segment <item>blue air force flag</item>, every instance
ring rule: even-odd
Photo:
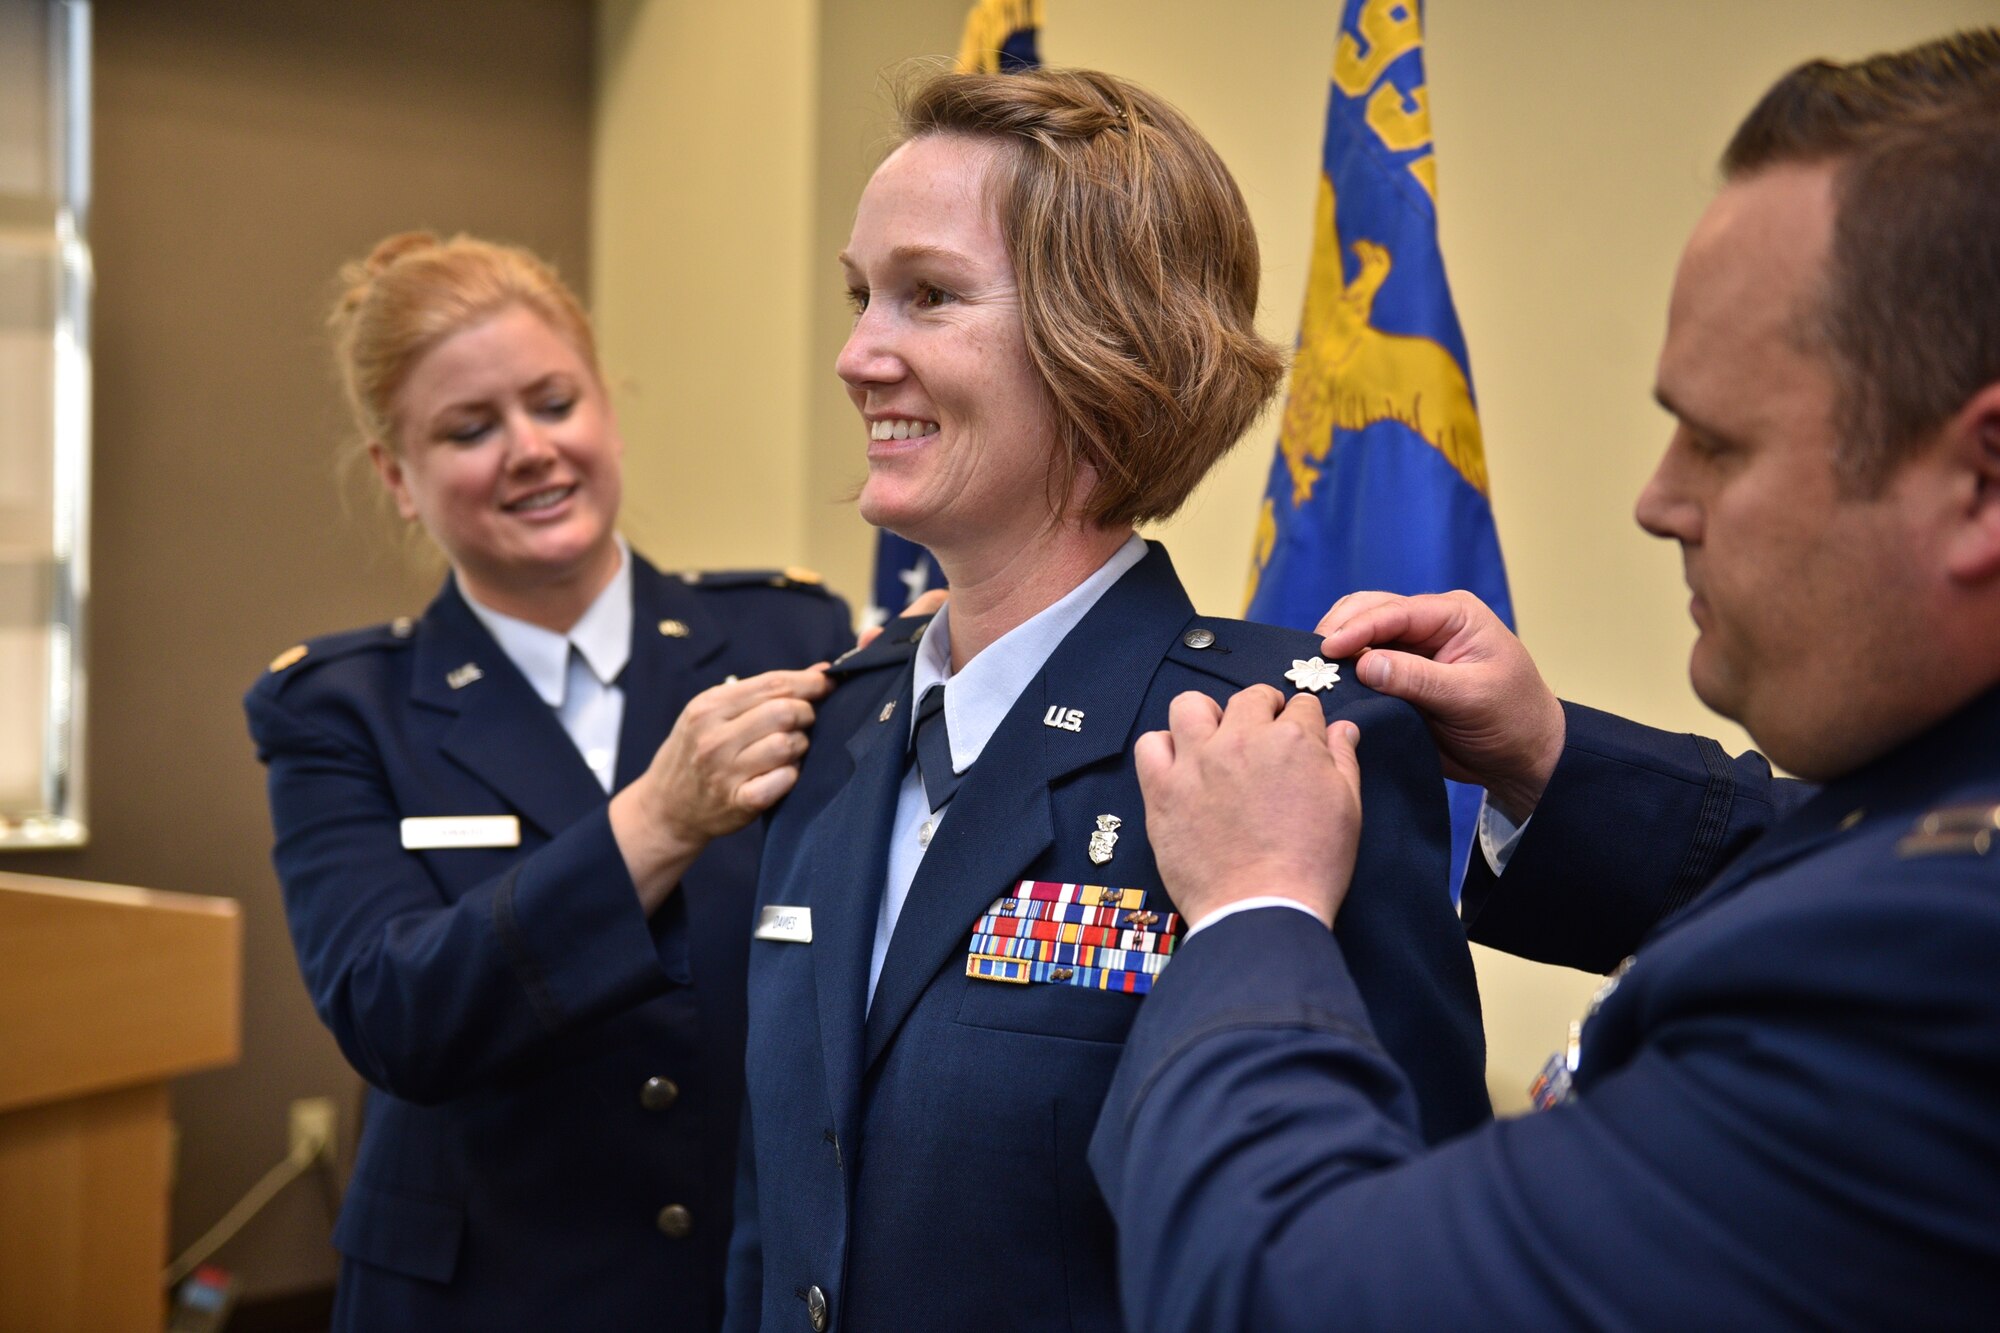
[[[1417,0],[1344,0],[1333,63],[1307,291],[1280,438],[1256,527],[1246,613],[1253,620],[1310,629],[1340,595],[1369,588],[1410,594],[1468,588],[1512,625],[1513,611],[1489,500],[1487,472],[1466,347],[1448,286],[1436,231],[1436,170],[1422,53],[1422,20]],[[1462,869],[1480,796],[1475,787],[1453,790],[1454,867]]]
[[[955,66],[960,72],[1011,73],[1040,66],[1038,38],[1043,19],[1043,0],[977,0],[967,15]],[[924,591],[946,586],[941,568],[926,549],[886,530],[879,531],[867,624],[881,624]]]

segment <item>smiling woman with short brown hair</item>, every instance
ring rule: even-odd
[[[1222,698],[1251,683],[1304,688],[1367,731],[1375,762],[1356,901],[1341,930],[1387,1044],[1413,1063],[1427,1132],[1442,1138],[1486,1117],[1482,1046],[1471,963],[1448,893],[1444,793],[1434,750],[1411,709],[1356,685],[1303,634],[1196,616],[1164,550],[1134,536],[1133,522],[1175,510],[1275,391],[1281,359],[1255,332],[1258,254],[1241,196],[1215,152],[1171,106],[1114,76],[1080,71],[938,77],[908,98],[904,138],[867,184],[841,261],[857,319],[836,366],[860,417],[869,473],[857,499],[863,517],[931,548],[951,582],[951,603],[930,622],[904,621],[836,667],[799,785],[771,821],[750,964],[749,1115],[728,1296],[731,1329],[1118,1329],[1110,1220],[1083,1158],[1098,1108],[1137,1007],[1185,934],[1159,886],[1129,748],[1188,690]]]

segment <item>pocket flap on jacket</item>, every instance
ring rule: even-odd
[[[460,1204],[390,1191],[357,1179],[350,1181],[333,1235],[333,1244],[345,1257],[395,1272],[440,1283],[449,1282],[454,1273],[465,1226],[465,1208]]]

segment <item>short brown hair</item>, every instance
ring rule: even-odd
[[[349,263],[341,269],[342,293],[329,320],[335,336],[336,356],[352,413],[364,439],[396,452],[394,408],[397,395],[417,362],[444,339],[516,306],[530,310],[570,343],[594,375],[598,374],[594,335],[580,303],[551,267],[526,250],[461,234],[443,241],[427,231],[395,233],[379,242],[365,259]]]
[[[1836,464],[1849,485],[1872,494],[1974,394],[2000,374],[2000,219],[2000,28],[1966,32],[1847,64],[1818,60],[1797,66],[1768,91],[1737,130],[1721,161],[1725,179],[1737,180],[1775,166],[1835,163],[1836,220],[1824,286],[1814,309],[1802,312],[1803,340],[1829,354],[1838,371]]]
[[[1093,469],[1098,479],[1084,517],[1104,527],[1163,518],[1174,512],[1251,423],[1282,379],[1284,355],[1255,331],[1260,254],[1240,190],[1213,148],[1171,104],[1120,78],[1095,71],[1043,69],[1010,74],[941,74],[922,81],[901,98],[902,140],[958,134],[998,144],[991,186],[1009,256],[1017,273],[1027,350],[1051,396],[1060,444],[1051,497],[1058,513],[1068,508],[1081,467]]]

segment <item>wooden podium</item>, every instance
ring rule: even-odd
[[[162,1328],[165,1306],[161,1280],[167,1256],[171,1141],[167,1080],[192,1071],[231,1063],[240,1055],[241,921],[235,901],[0,873],[0,1333],[115,1333]]]

